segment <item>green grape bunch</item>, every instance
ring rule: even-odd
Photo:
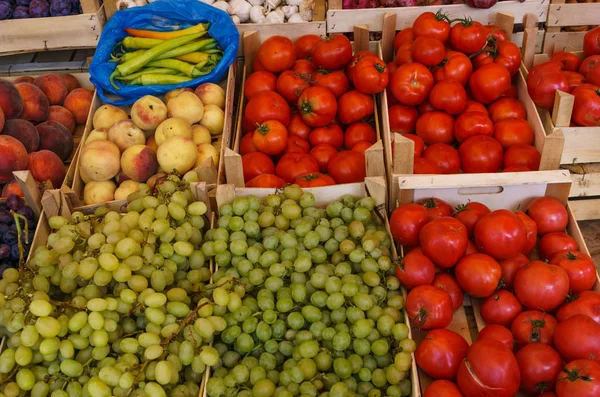
[[[75,211],[70,219],[60,216],[49,217],[48,224],[52,230],[45,245],[37,248],[23,270],[7,269],[0,283],[0,330],[6,338],[0,358],[0,397],[30,396],[35,397],[167,397],[197,397],[207,367],[219,364],[219,351],[212,346],[213,338],[228,327],[224,315],[229,312],[213,302],[212,289],[229,290],[237,287],[235,279],[211,285],[210,261],[204,251],[205,230],[208,226],[206,204],[194,199],[188,183],[199,180],[194,171],[183,176],[169,175],[153,188],[143,185],[131,195],[124,214],[99,207],[92,216]]]
[[[392,242],[373,198],[344,196],[323,208],[315,207],[315,196],[294,184],[261,200],[256,197],[237,197],[232,203],[221,206],[216,227],[206,232],[202,251],[206,258],[213,258],[217,268],[213,275],[214,314],[222,317],[226,323],[224,330],[214,338],[214,348],[219,354],[205,389],[209,397],[260,397],[321,396],[325,397],[380,396],[398,397],[411,395],[410,371],[415,343],[409,337],[409,327],[404,322],[404,301],[399,281],[393,273]]]

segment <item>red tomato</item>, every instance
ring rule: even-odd
[[[411,203],[401,205],[394,210],[390,218],[390,231],[395,241],[401,245],[406,246],[416,246],[419,242],[419,233],[423,226],[429,222],[429,215],[426,209],[422,205]]]
[[[548,260],[553,259],[554,255],[562,251],[577,251],[579,247],[575,239],[563,232],[552,232],[543,236],[540,240],[538,248],[538,253],[541,260]]]
[[[521,166],[525,167],[529,170],[536,171],[539,169],[541,159],[541,155],[533,145],[517,144],[508,148],[504,154],[504,163],[505,169],[509,167]]]
[[[597,63],[595,66],[591,68],[587,74],[585,76],[587,82],[593,84],[597,86],[600,86],[600,67]]]
[[[470,238],[473,236],[475,224],[482,218],[492,211],[485,205],[481,203],[477,202],[472,202],[470,201],[465,204],[458,205],[455,209],[455,213],[454,217],[458,220],[465,225],[468,235]]]
[[[502,209],[494,211],[484,217],[475,225],[474,232],[475,242],[479,251],[490,255],[499,260],[505,259],[516,255],[521,252],[526,243],[527,237],[527,230],[522,220],[511,211]]]
[[[527,113],[524,105],[519,101],[515,99],[511,98],[501,98],[496,101],[490,105],[489,109],[490,115],[491,120],[495,123],[499,122],[506,119],[526,119]]]
[[[574,99],[574,104],[573,108],[572,121],[578,125],[585,126],[600,126],[600,95],[599,91],[585,88],[578,88],[573,91]]]
[[[353,146],[351,150],[356,151],[363,154],[373,145],[371,142],[367,141],[359,141]]]
[[[317,70],[316,66],[310,61],[306,59],[298,59],[294,64],[291,70],[301,77],[309,79]]]
[[[411,55],[413,60],[427,66],[435,66],[441,63],[445,59],[446,50],[443,42],[435,37],[423,36],[415,37],[412,47]]]
[[[416,133],[423,139],[426,144],[431,145],[438,143],[452,144],[454,140],[454,126],[455,122],[452,116],[442,111],[431,111],[421,115],[418,120],[416,126]]]
[[[244,93],[247,98],[251,98],[257,94],[261,92],[268,91],[275,91],[276,89],[277,76],[271,72],[265,71],[258,71],[249,75],[246,80],[244,88]]]
[[[552,109],[554,102],[556,90],[568,92],[569,88],[568,80],[563,73],[559,64],[552,62],[546,62],[532,68],[527,78],[527,86],[529,95],[536,105],[545,109]]]
[[[479,298],[485,298],[493,294],[497,287],[501,277],[501,267],[495,259],[488,255],[480,253],[476,253],[462,257],[456,265],[455,272],[456,279],[461,289],[471,296]]]
[[[477,55],[473,61],[476,69],[488,63],[495,63],[505,67],[513,77],[519,70],[521,62],[521,53],[517,45],[510,41],[507,40],[498,42],[492,47],[488,47],[488,50]]]
[[[275,73],[279,73],[291,68],[293,65],[296,59],[294,44],[289,38],[282,36],[272,36],[263,42],[259,48],[257,54],[257,58],[261,65],[268,71]]]
[[[595,359],[600,356],[600,325],[586,315],[578,314],[560,323],[556,327],[554,335],[554,344],[557,350],[566,361],[581,359]]]
[[[289,135],[296,135],[306,140],[308,139],[311,129],[302,119],[299,113],[292,113],[290,122],[288,126],[288,131]]]
[[[387,87],[389,79],[389,71],[387,65],[381,59],[373,57],[361,59],[356,65],[352,81],[357,90],[365,94],[376,94],[383,91]]]
[[[285,126],[289,124],[291,115],[289,105],[282,96],[275,92],[271,91],[264,92],[261,92],[253,96],[247,103],[245,111],[245,115],[251,125],[255,126],[269,120],[276,120],[280,122]]]
[[[344,134],[344,146],[349,149],[353,149],[354,145],[361,141],[366,141],[374,144],[377,140],[376,132],[370,124],[363,122],[358,122],[352,124],[348,126]]]
[[[559,201],[551,197],[541,197],[533,200],[529,205],[526,213],[536,222],[538,229],[538,234],[543,235],[552,232],[564,231],[566,229],[568,222],[568,214],[563,204]]]
[[[252,152],[242,156],[242,162],[244,177],[244,181],[248,182],[253,179],[257,176],[263,174],[273,174],[275,169],[274,164],[270,157],[263,153],[257,152]]]
[[[336,153],[330,160],[328,166],[328,173],[338,184],[363,182],[366,175],[366,171],[365,158],[364,154],[354,151],[346,150]]]
[[[557,397],[595,397],[600,395],[600,363],[591,359],[583,359],[579,360],[575,360],[567,364],[563,370],[558,374],[556,382],[556,392]]]
[[[277,92],[283,96],[287,101],[293,104],[297,102],[300,95],[304,90],[310,86],[308,82],[307,78],[301,76],[290,70],[286,70],[278,76],[276,87],[277,87]]]
[[[425,331],[438,328],[444,328],[450,324],[453,314],[452,302],[450,296],[445,292],[430,285],[421,285],[411,290],[408,294],[405,304],[405,310],[414,327],[420,330]]]
[[[352,57],[352,46],[350,40],[342,34],[334,34],[321,39],[321,40],[314,45],[311,54],[311,59],[318,67],[329,70],[340,69],[349,62]]]
[[[430,160],[421,157],[414,159],[413,170],[413,174],[442,174],[442,171],[437,164]]]
[[[338,120],[342,123],[347,125],[371,117],[374,113],[374,104],[372,96],[361,93],[355,89],[344,94],[339,98],[338,107]]]
[[[487,39],[487,32],[481,23],[472,21],[466,21],[455,25],[451,28],[450,37],[450,43],[453,49],[469,55],[473,54],[481,50],[485,46]]]
[[[266,70],[262,64],[260,62],[258,58],[255,58],[254,62],[253,63],[252,69],[254,72],[259,71],[266,71]]]
[[[507,397],[513,397],[518,391],[521,379],[518,364],[514,355],[511,350],[502,343],[494,340],[482,340],[476,342],[470,347],[466,358],[459,367],[457,375],[457,383],[460,389],[466,397],[484,396]]]
[[[282,179],[275,175],[271,174],[261,174],[246,183],[246,187],[253,188],[283,188],[286,182]]]
[[[505,286],[509,289],[513,290],[514,279],[516,274],[519,270],[530,262],[528,258],[523,253],[519,253],[514,256],[500,261],[499,262],[502,269],[502,279]]]
[[[550,345],[552,346],[554,334],[557,323],[556,319],[552,315],[536,310],[532,310],[528,311],[524,311],[516,317],[511,326],[511,331],[518,346],[522,347],[528,344],[538,342]]]
[[[448,268],[454,266],[462,256],[466,250],[468,237],[466,227],[454,218],[444,217],[431,221],[421,228],[419,235],[420,244],[424,254],[428,256],[435,264],[441,267]]]
[[[590,256],[575,250],[567,250],[556,253],[549,263],[556,264],[564,269],[568,275],[570,288],[573,293],[579,293],[587,290],[591,290],[595,283],[597,278],[597,274],[594,262]]]
[[[318,86],[328,88],[332,92],[336,98],[338,98],[345,93],[349,91],[350,87],[349,81],[344,71],[340,70],[332,71],[320,70],[311,77],[311,85]]]
[[[344,140],[344,132],[338,124],[332,123],[324,127],[319,127],[314,129],[310,134],[308,140],[313,148],[314,147],[321,144],[328,144],[332,146],[338,150],[343,146]]]
[[[335,117],[338,107],[336,99],[332,92],[328,88],[314,86],[304,89],[298,99],[298,107],[303,121],[308,125],[314,127],[319,127],[324,126],[332,122]]]
[[[488,115],[477,111],[469,111],[460,114],[456,120],[454,128],[454,133],[456,140],[460,143],[472,136],[479,135],[491,136],[494,132],[494,125]]]
[[[503,152],[501,145],[492,137],[481,135],[476,135],[465,140],[459,147],[459,153],[461,160],[461,166],[464,173],[475,173],[498,172],[502,166]]]
[[[448,293],[451,298],[454,310],[455,311],[459,309],[462,306],[464,298],[464,293],[457,283],[455,278],[451,275],[447,273],[437,273],[432,283],[433,286]]]
[[[450,80],[443,80],[435,85],[430,92],[429,101],[434,108],[444,111],[452,115],[455,115],[461,113],[466,105],[467,95],[463,86],[458,82]]]
[[[489,113],[486,107],[482,104],[473,100],[468,100],[464,110],[463,113],[470,112],[479,112],[489,116]]]
[[[498,324],[507,327],[509,327],[518,314],[522,311],[522,306],[515,296],[515,295],[508,291],[504,290],[499,290],[484,300],[481,306],[480,311],[482,317],[486,324]]]
[[[436,82],[447,80],[451,80],[456,81],[463,85],[466,85],[473,71],[473,66],[468,56],[460,52],[454,51],[448,51],[446,54],[446,62],[441,66],[433,70],[433,74]]]
[[[401,104],[414,106],[423,103],[427,98],[434,84],[433,76],[427,67],[421,64],[413,62],[399,66],[392,76],[390,83],[390,88],[394,96]]]
[[[240,153],[242,156],[248,153],[254,152],[258,152],[258,150],[254,145],[253,140],[253,136],[254,132],[253,132],[243,135],[243,136],[240,142]]]
[[[492,38],[496,40],[497,41],[502,41],[509,40],[509,37],[506,32],[499,27],[494,25],[484,25],[484,30],[485,28],[487,35],[488,33],[488,38]]]
[[[553,54],[549,61],[557,63],[562,67],[563,70],[570,71],[578,71],[582,63],[582,59],[575,55],[575,54],[564,51],[560,51]]]
[[[469,349],[469,345],[465,339],[460,335],[452,331],[445,329],[435,329],[427,333],[423,340],[418,346],[414,353],[416,362],[420,369],[429,375],[432,379],[454,379],[458,370],[459,365],[465,358]]]
[[[516,211],[515,213],[523,222],[527,231],[527,241],[522,251],[521,252],[527,255],[534,249],[537,244],[537,225],[528,215],[521,211]]]
[[[288,183],[292,183],[298,176],[307,173],[319,173],[319,167],[315,159],[311,156],[304,153],[292,152],[282,156],[276,166],[275,171],[276,175],[283,179]]]
[[[294,45],[296,57],[298,59],[302,59],[309,58],[315,45],[321,41],[321,38],[317,35],[311,34],[307,34],[309,35],[304,35],[300,37],[295,41]]]
[[[415,134],[405,133],[407,134],[401,134],[403,137],[412,140],[414,143],[414,158],[416,159],[421,156],[422,153],[424,149],[424,142],[422,138]]]
[[[505,119],[495,124],[495,129],[493,137],[498,141],[505,150],[513,145],[520,144],[525,144],[532,145],[534,138],[534,134],[532,129],[527,120],[521,119]]]
[[[286,127],[280,122],[276,120],[269,120],[259,125],[253,134],[253,143],[259,151],[266,154],[275,156],[283,152],[287,146],[287,136],[288,136]]]
[[[476,340],[478,341],[487,340],[494,340],[500,342],[507,347],[510,351],[514,351],[515,341],[512,334],[510,330],[503,326],[495,324],[491,324],[486,326],[480,330]]]
[[[515,84],[510,84],[509,88],[503,93],[501,97],[511,98],[514,99],[518,99],[518,92],[517,88]]]
[[[411,106],[406,106],[397,104],[392,106],[388,109],[389,117],[390,128],[391,132],[406,133],[414,133],[419,114],[415,108]]]
[[[444,380],[436,380],[429,385],[425,391],[423,397],[464,397],[456,384],[450,381]]]
[[[395,62],[396,66],[400,66],[406,64],[414,62],[412,56],[413,42],[408,42],[401,45],[397,50],[395,56]]]
[[[299,176],[294,180],[294,184],[296,184],[303,188],[310,187],[317,187],[335,185],[335,181],[329,176],[325,174],[317,173],[307,173]]]
[[[446,42],[450,36],[450,25],[445,16],[441,13],[424,12],[415,19],[412,28],[414,37],[425,36],[437,38],[443,42]]]
[[[419,114],[423,114],[427,112],[433,111],[437,110],[431,106],[431,104],[427,101],[418,106],[417,108],[419,112]]]
[[[600,62],[600,55],[593,55],[585,58],[583,61],[579,69],[579,73],[580,73],[585,76],[586,76],[590,69],[594,66],[599,62]]]
[[[399,260],[398,266],[396,268],[396,276],[402,285],[409,290],[420,285],[428,285],[433,282],[435,274],[435,270],[433,262],[426,256],[420,253],[409,253]]]
[[[320,171],[324,173],[327,171],[327,167],[331,158],[337,153],[337,149],[329,144],[319,144],[312,148],[309,153],[317,162],[319,166]]]
[[[596,28],[589,30],[584,36],[583,48],[585,57],[588,57],[596,54],[600,54],[600,29]]]
[[[397,33],[394,39],[394,51],[396,51],[400,46],[401,45],[407,42],[411,42],[414,40],[413,29],[411,28],[405,28]]]
[[[538,261],[534,261],[526,265],[517,272],[514,282],[514,289],[517,297],[523,305],[531,309],[535,309],[547,311],[551,311],[559,307],[565,300],[569,292],[569,279],[567,274],[564,269],[559,266]]]
[[[436,164],[441,170],[443,174],[457,174],[460,170],[460,157],[457,150],[445,143],[437,143],[427,147],[423,153],[423,158],[430,160]]]
[[[417,203],[427,209],[427,212],[430,220],[440,219],[439,218],[452,216],[453,212],[452,206],[446,202],[440,199],[436,198],[429,198],[421,200]]]
[[[288,135],[287,146],[283,154],[293,152],[308,153],[310,150],[310,144],[304,139],[296,135]]]
[[[475,71],[471,76],[469,80],[470,89],[474,99],[484,104],[489,104],[500,98],[510,87],[511,76],[507,69],[504,66],[493,63],[483,66]]]
[[[554,386],[558,375],[563,367],[563,362],[558,352],[548,345],[541,343],[532,343],[527,345],[517,352],[516,357],[521,374],[521,389],[534,395],[547,391],[554,390]]]
[[[595,321],[600,324],[600,306],[600,293],[593,291],[583,291],[578,296],[574,296],[574,300],[562,306],[557,313],[557,319],[561,322],[566,320],[578,314],[582,314],[591,318]]]

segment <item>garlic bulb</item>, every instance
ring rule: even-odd
[[[282,7],[281,8],[286,18],[287,19],[288,19],[293,15],[298,13],[298,7],[296,6],[291,6],[287,5]]]
[[[238,16],[241,22],[245,22],[249,20],[249,13],[251,8],[251,4],[244,0],[231,0],[229,3],[230,8],[229,9],[229,14]]]
[[[226,1],[220,0],[221,1],[216,1],[216,2],[212,4],[212,6],[220,9],[226,12],[229,12],[230,6]]]
[[[262,7],[258,5],[253,5],[255,6],[252,6],[249,13],[250,17],[250,21],[253,23],[264,23],[266,20],[263,7]]]
[[[315,1],[313,0],[303,0],[301,4],[299,6],[299,13],[301,17],[304,21],[312,21],[312,9],[313,11],[315,5]]]
[[[280,8],[279,8],[274,11],[269,12],[266,16],[266,22],[269,23],[283,23],[285,20],[285,16],[283,12]]]
[[[281,4],[281,0],[266,0],[264,4],[269,11],[272,10],[276,9]]]
[[[206,4],[211,5],[216,1],[214,0],[198,0]]]
[[[117,10],[124,10],[124,9],[136,7],[137,5],[134,0],[117,0],[115,5]]]
[[[248,0],[249,3],[254,6],[262,6],[264,4],[264,0]]]
[[[306,22],[305,19],[304,21],[300,15],[301,14],[295,13],[290,18],[289,17],[287,22],[292,23],[299,23]]]

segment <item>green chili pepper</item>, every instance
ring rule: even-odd
[[[181,72],[190,77],[192,77],[194,70],[194,65],[190,64],[186,62],[174,59],[165,59],[163,60],[154,60],[148,63],[147,66],[154,67],[174,69],[175,70]]]
[[[145,85],[143,86],[152,85],[165,85],[178,84],[192,80],[192,78],[185,76],[170,75],[152,74],[142,74],[141,76],[132,81],[129,81],[129,84],[136,85]]]
[[[206,39],[192,42],[174,49],[166,52],[156,58],[157,59],[163,59],[174,58],[190,53],[192,53],[203,49],[218,45],[215,39],[209,38],[211,39]]]
[[[122,81],[130,81],[134,80],[139,77],[143,74],[151,74],[172,75],[176,75],[179,73],[177,70],[166,68],[156,68],[145,68],[140,71],[127,76],[121,77],[116,77],[117,80]]]

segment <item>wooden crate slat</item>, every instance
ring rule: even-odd
[[[562,168],[567,169],[571,172],[571,176],[573,183],[571,190],[570,197],[579,197],[600,196],[600,163],[593,163],[591,164],[575,164],[562,166]]]
[[[573,212],[575,219],[578,221],[595,220],[600,219],[600,201],[599,197],[594,199],[572,200],[569,201],[569,204]]]
[[[587,32],[546,32],[545,37],[543,43],[543,47],[542,51],[547,52],[551,51],[556,47],[568,52],[581,51],[583,47],[583,38]]]
[[[549,7],[547,21],[547,26],[552,27],[560,27],[584,25],[594,25],[600,23],[600,3],[569,3],[567,4],[550,4]]]

